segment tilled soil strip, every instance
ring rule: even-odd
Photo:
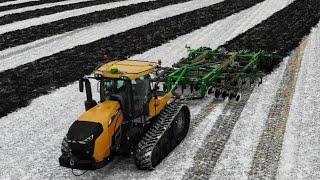
[[[290,58],[283,77],[281,81],[280,85],[270,109],[265,127],[256,150],[249,175],[251,179],[275,179],[277,173],[278,165],[281,153],[284,135],[285,131],[291,103],[292,99],[295,89],[296,82],[302,59],[307,40],[304,40],[301,45],[296,51],[293,57],[294,58]]]
[[[0,12],[9,10],[21,8],[25,7],[38,5],[42,4],[51,3],[63,1],[66,1],[64,0],[41,0],[39,1],[32,1],[16,4],[9,5],[5,6],[1,6],[0,8]]]
[[[320,17],[320,0],[296,0],[284,9],[276,13],[266,20],[258,25],[252,28],[248,31],[240,35],[227,43],[224,47],[230,50],[245,50],[257,51],[262,50],[272,52],[276,51],[284,56],[288,56],[291,51],[298,47],[303,37],[311,33],[311,28],[318,24]]]
[[[240,102],[230,101],[223,110],[216,123],[209,134],[206,138],[203,146],[199,149],[194,158],[194,163],[192,167],[187,170],[185,175],[184,175],[183,179],[209,179],[217,161],[221,154],[230,136],[235,125],[239,119],[242,111],[251,94],[253,87],[243,93],[242,98]]]
[[[80,28],[86,27],[98,23],[107,22],[111,20],[121,18],[135,14],[140,12],[147,11],[159,8],[170,5],[186,2],[191,0],[158,0],[156,1],[144,2],[105,10],[68,18],[48,23],[17,30],[5,33],[0,35],[0,51],[8,48],[13,47],[35,41],[43,38],[52,36],[57,34],[61,34],[67,32]]]
[[[95,0],[91,1],[88,1],[71,4],[61,5],[56,6],[52,7],[45,8],[28,11],[23,12],[19,13],[10,14],[0,17],[0,25],[8,24],[16,21],[20,21],[33,18],[42,16],[52,14],[69,10],[78,9],[86,7],[93,6],[97,5],[104,4],[111,2],[124,1],[122,0]]]
[[[12,1],[16,1],[14,0],[0,0],[0,3]]]
[[[100,40],[55,54],[51,56],[45,57],[33,62],[25,64],[16,68],[4,71],[0,73],[0,117],[21,107],[27,106],[31,100],[41,95],[47,94],[50,91],[69,84],[79,79],[85,74],[89,74],[100,64],[104,62],[102,55],[105,51],[109,52],[110,59],[124,59],[133,55],[142,53],[149,49],[159,46],[177,37],[191,32],[195,30],[255,5],[264,0],[225,0],[223,2],[182,14],[169,18],[164,19],[136,28],[127,31],[122,33],[116,34]],[[41,33],[52,31],[49,29]]]

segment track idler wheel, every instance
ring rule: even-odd
[[[211,85],[208,89],[208,91],[207,91],[209,95],[213,93],[214,93],[214,89]]]
[[[263,80],[262,81],[262,77],[259,77],[259,79],[258,86],[262,84]]]
[[[136,150],[134,157],[135,162],[136,166],[140,169],[151,170],[155,168],[186,136],[189,128],[190,120],[190,113],[189,108],[185,105],[180,104],[172,102],[166,106],[164,110],[160,113],[157,120],[148,130],[142,138],[138,144]]]
[[[242,94],[238,93],[235,98],[235,99],[238,103],[241,99],[241,95]]]
[[[214,91],[214,96],[215,98],[219,98],[221,94],[221,90],[217,89]]]

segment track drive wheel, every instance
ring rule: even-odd
[[[140,169],[153,169],[174,149],[184,138],[187,134],[189,128],[190,120],[190,111],[186,105],[174,103],[170,103],[160,114],[157,120],[147,132],[138,144],[136,152],[134,157],[136,166]]]

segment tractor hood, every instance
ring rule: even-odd
[[[111,101],[107,100],[102,103],[100,103],[94,107],[90,109],[81,115],[78,119],[78,121],[84,121],[91,122],[100,123],[103,125],[108,124],[110,119],[120,108],[120,104],[116,101]]]
[[[109,121],[115,113],[120,107],[119,103],[116,101],[106,101],[104,102],[99,104],[82,114],[78,119],[78,120],[73,123],[68,132],[67,137],[69,140],[78,141],[82,141],[88,138],[92,135],[91,140],[97,138],[102,132],[104,128],[109,126],[108,125]]]

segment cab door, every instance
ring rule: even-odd
[[[143,115],[147,115],[148,113],[148,105],[150,100],[151,94],[150,77],[148,76],[144,76],[146,77],[141,77],[134,80],[131,80],[132,87],[133,101],[135,118],[139,117]]]

